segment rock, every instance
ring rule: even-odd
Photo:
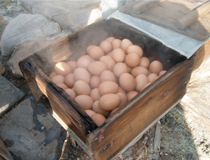
[[[49,45],[55,41],[67,35],[69,32],[67,33],[62,33],[49,40],[48,40],[30,41],[23,44],[15,50],[11,57],[8,61],[7,64],[11,70],[14,76],[18,77],[18,78],[23,76],[18,64],[20,61],[24,59],[38,51]],[[46,28],[45,28],[46,30],[48,29]],[[52,34],[51,32],[50,34]]]
[[[59,124],[54,120],[50,114],[45,108],[44,106],[40,104],[34,105],[30,99],[26,99],[1,119],[0,120],[0,135],[5,143],[8,150],[10,152],[14,159],[18,157],[20,159],[38,159],[42,160],[47,159],[52,160],[57,159],[58,140],[60,136],[60,132],[61,128]]]
[[[0,117],[10,108],[17,102],[21,99],[23,98],[24,94],[24,93],[17,88],[15,86],[2,76],[0,74]]]
[[[1,75],[4,74],[5,70],[5,68],[2,63],[1,61],[0,63],[0,73]]]
[[[34,40],[38,39],[41,40],[45,39],[50,38],[50,37],[60,33],[61,31],[60,27],[56,23],[48,21],[46,18],[41,15],[37,14],[33,15],[29,14],[21,14],[12,20],[10,22],[6,27],[3,33],[0,46],[2,50],[2,54],[3,56],[7,56],[11,55],[15,47],[25,42],[30,40]],[[46,27],[47,28],[49,29],[47,31]]]

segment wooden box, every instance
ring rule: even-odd
[[[92,159],[100,160],[111,159],[126,150],[131,145],[137,141],[143,134],[148,129],[154,124],[177,104],[186,92],[186,86],[190,78],[195,60],[195,55],[188,59],[177,52],[165,46],[160,42],[137,30],[115,19],[108,20],[101,20],[59,40],[20,62],[19,66],[35,99],[38,101],[44,94],[49,101],[52,110],[52,114],[56,119],[71,135],[84,150],[89,154]],[[121,39],[126,38],[130,39],[133,43],[142,47],[144,51],[144,56],[148,57],[151,60],[155,59],[161,61],[164,66],[164,69],[168,71],[148,87],[128,102],[121,107],[119,111],[113,113],[105,122],[101,127],[97,127],[91,119],[78,105],[78,104],[61,89],[51,82],[47,75],[51,73],[56,62],[68,60],[76,60],[82,55],[86,54],[86,49],[88,46],[93,44],[98,45],[109,36]]]

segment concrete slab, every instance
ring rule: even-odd
[[[14,159],[20,159],[25,160],[23,159],[38,160],[36,159],[43,160],[53,160],[57,159],[58,145],[58,140],[60,136],[60,132],[61,128],[59,124],[56,121],[50,114],[42,104],[35,105],[33,102],[33,98],[32,97],[25,100],[1,119],[0,120],[0,135],[9,152],[10,152]]]
[[[17,88],[15,86],[2,76],[0,74],[0,117],[10,108],[24,96],[24,93]]]

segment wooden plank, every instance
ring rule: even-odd
[[[145,92],[141,93],[127,105],[122,106],[121,110],[117,113],[110,116],[107,120],[104,126],[99,129],[95,130],[93,133],[88,135],[88,141],[91,149],[93,153],[95,159],[109,159],[113,158],[116,154],[126,146],[136,137],[141,133],[145,132],[145,129],[161,115],[168,109],[175,104],[177,104],[185,93],[186,89],[186,85],[189,80],[192,70],[194,61],[194,57],[189,60],[178,65],[174,68],[170,70],[168,75],[163,76],[150,86],[148,88]]]
[[[199,40],[203,41],[209,38],[210,34],[209,21],[204,18],[206,15],[195,21],[189,26],[183,29],[181,29],[177,28],[177,24],[179,20],[183,18],[184,16],[189,14],[192,10],[198,6],[198,4],[193,3],[185,1],[173,1],[169,0],[171,1],[164,1],[144,11],[139,14],[132,12],[132,8],[137,3],[132,3],[124,6],[119,10],[122,12],[130,15],[150,22],[159,25],[177,32],[191,37]]]
[[[13,160],[13,158],[9,152],[4,144],[0,138],[0,159],[5,160]]]

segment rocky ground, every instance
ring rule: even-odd
[[[81,28],[93,22],[101,17],[101,10],[99,1],[93,1],[78,2],[74,1],[70,3],[66,1],[62,3],[59,1],[46,2],[48,1],[18,1],[14,0],[8,1],[0,1],[0,33],[1,41],[0,60],[3,65],[0,64],[0,92],[0,105],[1,109],[0,120],[0,137],[14,159],[50,159],[90,159],[87,155],[71,138],[44,107],[46,105],[43,101],[35,105],[34,100],[18,67],[18,62],[28,56],[56,40]],[[210,98],[208,94],[210,87],[210,71],[208,70],[210,63],[210,59],[207,59],[200,68],[193,72],[192,78],[188,86],[187,92],[180,103],[175,107],[143,136],[139,141],[128,149],[116,159],[121,160],[141,159],[180,160],[195,160],[199,159],[204,160],[210,159],[210,126],[208,122],[210,122],[209,112],[210,104]],[[155,139],[160,136],[159,149],[154,147],[157,145]],[[21,39],[15,39],[13,35],[17,33],[17,29]],[[22,32],[28,36],[21,36]],[[192,1],[196,3],[201,1]],[[18,25],[10,25],[14,23]]]

